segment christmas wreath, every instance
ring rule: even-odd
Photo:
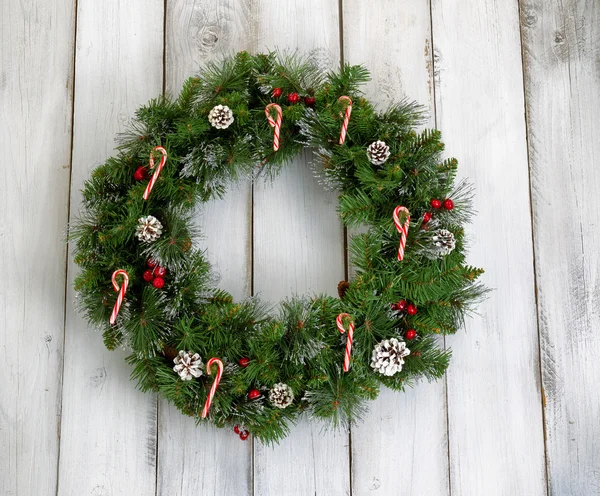
[[[483,271],[466,264],[463,226],[471,215],[472,188],[464,180],[455,184],[457,160],[443,158],[439,130],[415,130],[424,120],[423,108],[404,100],[380,112],[360,94],[360,86],[370,78],[365,67],[345,65],[337,72],[324,72],[308,59],[274,53],[254,55],[242,52],[219,63],[208,64],[198,76],[187,79],[178,98],[160,97],[139,109],[129,131],[121,136],[117,154],[95,169],[83,186],[83,208],[69,235],[76,245],[75,262],[82,268],[75,281],[78,303],[91,324],[101,330],[108,349],[123,347],[131,351],[127,359],[140,389],[158,392],[186,414],[221,427],[230,426],[244,440],[251,433],[268,444],[282,439],[301,413],[342,426],[359,417],[383,385],[399,391],[421,378],[436,379],[443,375],[451,356],[436,337],[455,332],[486,290],[477,280]],[[298,296],[282,301],[274,313],[255,296],[239,302],[216,286],[205,254],[192,245],[198,233],[192,221],[193,207],[222,195],[230,183],[241,178],[272,177],[306,146],[316,149],[316,171],[326,186],[339,191],[339,216],[346,227],[363,226],[348,244],[357,276],[338,285],[339,298],[327,295]]]

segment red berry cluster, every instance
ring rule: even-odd
[[[248,395],[247,395],[250,400],[254,400],[259,398],[261,395],[260,391],[256,389],[253,389],[249,391]]]
[[[454,208],[454,204],[452,200],[448,198],[443,201],[433,198],[430,202],[431,207],[438,210],[443,206],[446,210],[450,211]],[[423,213],[422,224],[422,228],[426,230],[428,229],[427,223],[431,220],[433,216],[432,212],[428,212]]]
[[[157,262],[152,259],[148,259],[147,264],[149,269],[143,272],[143,277],[146,282],[151,282],[155,288],[160,289],[164,287],[165,283],[164,277],[166,276],[167,272],[166,268],[159,266]]]
[[[134,178],[136,181],[140,181],[144,180],[148,178],[148,174],[147,169],[145,166],[139,166],[134,173]]]
[[[301,98],[297,92],[290,92],[287,96],[288,103],[293,105],[299,102]],[[304,101],[307,106],[313,106],[316,102],[315,96],[310,95],[304,96]],[[277,98],[281,97],[283,92],[281,88],[274,88],[272,92],[272,97]]]
[[[417,311],[417,306],[412,303],[408,303],[406,300],[402,299],[397,303],[392,305],[392,309],[397,311],[402,312],[406,311],[410,316],[416,315]]]
[[[448,198],[442,201],[438,199],[432,199],[430,202],[431,207],[435,209],[439,209],[443,206],[446,210],[450,211],[454,208],[454,204],[452,200]]]
[[[241,440],[246,440],[249,436],[249,431],[243,428],[236,424],[233,429],[235,433],[239,436]]]
[[[417,314],[417,307],[413,303],[409,303],[403,299],[397,303],[392,305],[392,309],[399,312],[406,312],[408,315],[413,316]],[[414,329],[409,329],[405,332],[405,336],[407,340],[412,340],[418,335]]]
[[[250,361],[250,359],[246,357],[242,357],[238,362],[238,365],[239,363],[240,367],[245,368],[249,365]]]

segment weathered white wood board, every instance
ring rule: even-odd
[[[383,388],[378,399],[370,404],[370,410],[364,421],[352,426],[352,494],[358,496],[367,494],[396,495],[443,495],[449,492],[446,399],[445,380],[430,384],[422,383],[418,387],[403,394]],[[427,127],[435,127],[430,11],[428,2],[415,2],[411,0],[388,0],[377,2],[364,2],[360,0],[345,0],[343,13],[344,55],[345,62],[365,64],[372,73],[372,80],[366,88],[366,96],[382,108],[405,97],[415,100],[428,108],[431,116]],[[365,40],[377,40],[377,43],[365,43]]]
[[[3,360],[0,390],[0,493],[12,496],[89,494],[94,496],[215,494],[296,495],[468,495],[588,496],[600,493],[600,367],[597,245],[600,140],[595,136],[600,106],[600,4],[595,0],[525,0],[519,4],[505,1],[313,0],[291,3],[278,0],[161,0],[118,2],[37,0],[0,4],[0,131],[5,155],[0,164],[0,274],[0,350]],[[459,158],[461,174],[475,182],[477,218],[469,231],[473,247],[470,262],[486,268],[485,283],[496,289],[463,331],[445,341],[455,352],[445,383],[423,384],[403,395],[384,390],[363,423],[335,436],[304,420],[276,449],[240,440],[231,432],[200,426],[152,395],[136,392],[123,351],[109,352],[75,312],[71,284],[77,269],[70,261],[65,282],[66,245],[62,241],[68,210],[69,175],[71,166],[71,219],[78,214],[81,186],[92,168],[114,153],[113,135],[124,130],[136,107],[163,91],[178,93],[182,80],[206,61],[244,49],[296,48],[331,68],[339,63],[341,38],[346,62],[365,63],[374,75],[366,95],[381,106],[406,94],[432,110],[430,125],[442,129],[449,155]],[[324,192],[312,175],[308,151],[271,183],[242,184],[197,213],[209,256],[221,278],[219,284],[240,299],[254,291],[274,303],[293,293],[326,292],[333,294],[344,273],[343,231],[336,214],[337,195]],[[546,478],[542,382],[544,386],[548,482]],[[530,217],[530,177],[533,225]]]
[[[157,487],[158,494],[178,495],[199,494],[205,495],[250,494],[252,481],[252,442],[242,442],[231,430],[217,429],[211,425],[196,426],[194,419],[185,416],[165,401],[159,401],[159,447]],[[203,63],[249,48],[250,37],[242,27],[251,22],[249,8],[245,2],[172,0],[167,3],[166,22],[166,91],[177,95],[183,81],[198,70]],[[197,217],[204,237],[200,242],[220,279],[219,286],[233,294],[237,300],[251,295],[252,228],[251,181],[244,181],[230,189],[222,200],[210,202],[198,210]]]
[[[522,494],[530,496],[546,494],[545,468],[537,326],[536,321],[528,174],[518,11],[516,2],[489,0],[477,2],[454,2],[432,0],[432,21],[437,121],[447,146],[447,153],[458,158],[461,175],[469,177],[476,186],[475,207],[478,213],[468,233],[472,240],[471,264],[486,268],[484,281],[495,290],[479,310],[482,316],[467,320],[467,331],[446,340],[453,350],[453,360],[447,373],[451,493],[463,496]]]
[[[303,156],[292,163],[271,184],[259,180],[254,187],[254,291],[265,299],[274,303],[294,294],[325,292],[335,295],[338,282],[344,278],[344,249],[343,230],[336,213],[337,197],[336,193],[326,193],[313,176],[309,163],[313,158],[308,150]],[[327,495],[344,495],[350,493],[348,434],[341,432],[321,432],[320,426],[302,419],[287,438],[273,449],[254,442],[254,488],[256,496],[273,494],[300,495],[312,494]],[[253,18],[259,51],[275,47],[309,53],[313,59],[327,67],[333,67],[340,63],[340,27],[338,2],[334,0],[308,0],[303,2],[283,3],[277,0],[260,0]]]
[[[600,327],[599,298],[600,272],[598,250],[600,245],[598,195],[600,187],[600,140],[598,136],[598,117],[600,113],[600,3],[594,1],[528,1],[521,3],[521,11],[532,194],[542,369],[546,406],[545,411],[549,489],[551,495],[585,496],[600,493],[600,359]]]
[[[21,5],[14,2],[1,2],[0,8],[0,134],[2,141],[2,159],[0,163],[0,294],[0,443],[0,494],[8,496],[32,494],[55,494],[59,446],[64,307],[66,245],[63,241],[67,215],[71,134],[74,14],[71,2],[35,0]]]
[[[70,283],[68,293],[64,366],[63,407],[58,494],[129,495],[155,495],[157,422],[157,404],[155,396],[137,391],[129,378],[131,369],[124,361],[127,351],[110,352],[104,348],[100,334],[86,331],[86,325],[73,307],[74,292]],[[92,168],[114,153],[113,135],[124,130],[137,107],[161,92],[163,80],[163,1],[106,2],[78,1],[77,28],[71,217],[77,216],[80,200],[79,190]],[[71,261],[67,279],[72,282],[76,269]]]

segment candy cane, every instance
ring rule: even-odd
[[[126,293],[129,281],[129,277],[127,271],[120,269],[114,272],[112,276],[112,283],[115,291],[119,291],[118,297],[111,314],[109,321],[111,325],[116,323],[117,314],[118,314]],[[123,277],[123,283],[120,287],[115,278],[120,275],[124,276]]]
[[[216,363],[218,367],[218,371],[207,398],[202,412],[202,418],[206,418],[208,414],[211,404],[220,381],[223,371],[223,364],[221,360],[217,358],[211,358],[207,363],[207,371],[208,375],[211,375],[211,366]]]
[[[352,346],[354,329],[354,323],[351,319],[350,315],[346,313],[342,313],[337,316],[336,321],[337,327],[339,331],[343,334],[346,330],[342,321],[344,317],[350,318],[350,323],[349,323],[344,362],[344,372],[348,372],[350,367],[350,358]]]
[[[270,126],[274,128],[274,135],[273,148],[276,152],[279,148],[279,140],[280,130],[282,122],[282,110],[280,106],[274,103],[269,103],[265,108],[265,113]],[[270,111],[273,107],[277,112],[277,120],[274,120],[271,116]]]
[[[159,175],[166,162],[167,158],[167,153],[165,149],[160,146],[156,146],[153,151],[159,151],[162,155],[161,160],[156,170],[152,176],[149,182],[143,195],[143,200],[148,200],[151,191],[158,178]],[[154,169],[154,161],[153,152],[151,152],[150,155],[149,165],[150,169]]]
[[[402,206],[399,206],[394,209],[393,216],[394,223],[396,228],[400,234],[400,240],[398,252],[398,260],[401,261],[403,260],[407,236],[409,227],[410,219],[410,214],[407,208]],[[406,215],[406,219],[403,225],[399,220],[399,213],[403,211]]]
[[[350,97],[346,96],[341,96],[337,101],[346,101],[347,105],[345,111],[344,119],[341,130],[339,142],[340,145],[344,143],[345,141],[348,126],[352,109],[352,101]]]

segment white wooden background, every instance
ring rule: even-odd
[[[587,496],[600,494],[600,209],[598,205],[600,186],[600,2],[594,0],[103,0],[1,0],[0,5],[0,356],[0,496],[93,495],[355,495]],[[329,67],[341,62],[366,63],[374,74],[367,95],[383,105],[405,94],[430,107],[430,125],[441,128],[449,151],[476,185],[478,217],[469,231],[473,246],[470,261],[486,268],[485,283],[496,289],[475,319],[445,343],[455,351],[446,379],[402,394],[382,393],[364,423],[334,436],[304,421],[277,449],[241,441],[229,431],[197,427],[164,402],[135,390],[121,352],[106,352],[99,335],[88,331],[74,309],[71,283],[76,270],[63,239],[67,220],[78,212],[81,182],[114,150],[113,134],[123,130],[136,107],[163,91],[177,92],[183,79],[204,62],[243,49],[253,52],[273,47],[301,49]],[[257,291],[270,301],[307,290],[332,292],[344,275],[344,233],[335,214],[336,196],[324,193],[310,174],[306,155],[286,170],[273,185],[240,183],[226,198],[197,213],[223,286],[239,298]]]

